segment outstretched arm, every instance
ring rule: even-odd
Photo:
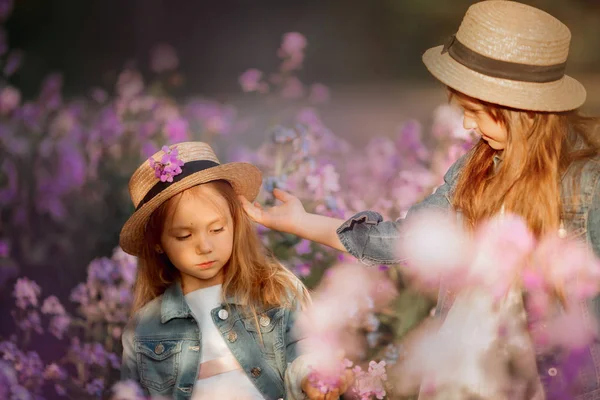
[[[272,207],[268,209],[263,209],[258,203],[252,204],[243,197],[239,197],[247,214],[255,221],[271,229],[293,234],[308,240],[316,242],[331,247],[340,251],[346,251],[336,232],[337,228],[343,224],[344,220],[313,214],[306,212],[302,204],[298,198],[288,193],[278,189],[274,189],[273,193],[276,199],[280,200],[281,204]]]

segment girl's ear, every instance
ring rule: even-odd
[[[155,251],[160,254],[163,254],[164,252],[161,246],[160,245],[156,245],[155,247]]]

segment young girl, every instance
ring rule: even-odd
[[[581,84],[564,73],[569,49],[570,31],[564,24],[541,10],[517,2],[489,0],[476,3],[469,8],[458,31],[445,45],[429,49],[422,58],[429,71],[447,86],[451,97],[464,110],[464,127],[481,134],[481,140],[468,154],[457,161],[445,175],[444,184],[422,202],[411,208],[405,219],[411,219],[419,209],[456,210],[470,228],[501,210],[521,215],[537,237],[552,232],[584,241],[600,256],[600,138],[595,134],[596,120],[582,116],[578,110],[585,100],[586,92]],[[346,221],[306,213],[300,201],[290,194],[277,190],[273,193],[283,204],[265,210],[244,200],[245,211],[255,220],[271,228],[291,233],[348,252],[366,264],[395,264],[401,261],[396,254],[397,243],[405,234],[405,220],[384,221],[378,213],[371,211],[361,212]],[[570,394],[581,399],[600,399],[600,346],[595,342],[585,351],[582,371],[568,389]],[[561,358],[556,354],[537,354],[538,373],[547,399],[562,390],[567,383],[561,367]],[[439,294],[437,314],[443,317],[451,306],[453,295],[442,287]],[[584,315],[599,316],[598,299],[586,309]]]
[[[253,201],[261,186],[261,173],[256,167],[245,163],[220,164],[209,145],[198,142],[188,142],[164,148],[135,171],[129,183],[130,194],[136,210],[121,230],[120,244],[125,251],[139,257],[139,266],[135,289],[134,314],[123,335],[122,379],[136,380],[149,395],[167,396],[177,399],[304,399],[335,399],[339,392],[324,395],[308,383],[308,360],[297,354],[298,338],[292,329],[296,310],[309,303],[308,291],[294,275],[266,253],[237,197]],[[340,391],[346,388],[345,376]]]

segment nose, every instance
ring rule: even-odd
[[[195,248],[198,255],[205,254],[212,252],[212,245],[209,240],[205,237],[200,237],[202,238],[199,238],[196,244]]]
[[[477,123],[474,118],[470,117],[472,116],[464,115],[463,118],[463,126],[465,130],[473,130],[477,129]]]

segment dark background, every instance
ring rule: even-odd
[[[426,48],[442,43],[444,39],[456,30],[471,0],[391,0],[301,1],[267,0],[252,1],[156,0],[16,0],[15,9],[7,24],[11,47],[23,49],[26,54],[23,69],[11,79],[13,84],[21,89],[26,97],[35,94],[44,75],[51,71],[61,71],[65,78],[66,95],[82,94],[94,85],[112,88],[116,75],[128,61],[132,61],[143,70],[147,67],[148,52],[157,42],[168,42],[176,48],[186,82],[179,94],[199,93],[215,96],[222,96],[239,91],[236,77],[249,67],[272,71],[279,63],[275,53],[284,32],[295,31],[302,33],[308,38],[307,60],[300,77],[312,81],[322,81],[331,86],[420,82],[429,77],[420,62],[420,56]],[[596,72],[600,64],[600,52],[591,49],[600,49],[600,0],[539,0],[525,2],[545,9],[567,23],[573,31],[574,38],[569,72],[587,73]]]

